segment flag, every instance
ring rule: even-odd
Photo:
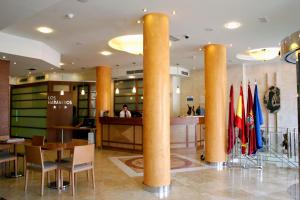
[[[258,91],[257,84],[255,84],[254,99],[253,112],[254,110],[254,121],[256,137],[256,143],[257,149],[261,149],[263,146],[262,136],[261,134],[260,127],[263,123],[263,117],[260,104],[258,95]]]
[[[227,153],[230,154],[234,146],[236,141],[235,137],[234,126],[235,115],[234,110],[234,96],[233,85],[231,85],[230,91],[229,108],[228,125],[228,138]]]
[[[250,84],[248,84],[248,92],[247,109],[246,126],[246,134],[248,138],[248,155],[255,154],[257,149],[256,148],[256,136],[254,127],[254,123],[253,106],[253,101],[252,94],[250,86]]]
[[[238,103],[236,112],[235,123],[237,128],[239,128],[239,137],[241,141],[242,149],[242,154],[244,154],[246,153],[247,135],[246,137],[245,126],[245,115],[244,102],[243,89],[241,84],[240,89],[240,94],[238,99]]]

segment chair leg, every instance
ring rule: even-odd
[[[25,178],[25,185],[24,190],[26,193],[27,190],[28,182],[29,170],[26,169],[25,174],[24,172]]]
[[[44,190],[44,171],[42,171],[41,178],[41,196],[43,196]]]
[[[73,171],[71,172],[72,174],[71,178],[72,176],[72,193],[73,197],[75,193],[75,187],[74,180],[75,182],[74,178],[75,180],[75,175]]]
[[[14,172],[17,177],[18,171],[18,161],[17,157],[14,161],[14,166],[15,172]]]
[[[61,192],[61,182],[60,175],[60,171],[61,170],[57,169],[55,171],[56,176],[56,180],[57,186],[59,193]]]
[[[87,181],[89,181],[89,170],[87,170]]]
[[[48,186],[50,183],[50,175],[48,170],[47,172],[47,180]]]
[[[95,189],[95,179],[94,170],[94,166],[92,169],[92,179],[93,185],[93,189]]]

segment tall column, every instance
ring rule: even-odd
[[[144,16],[143,35],[144,33],[144,48],[143,52],[144,56],[144,97],[143,108],[144,112],[143,119],[143,142],[144,164],[144,184],[147,186],[158,189],[167,188],[170,184],[170,88],[169,65],[169,20],[166,15],[155,13],[151,13]]]
[[[9,121],[10,116],[9,103],[9,70],[10,62],[5,60],[0,60],[0,114],[1,112],[0,119],[1,123],[0,124],[0,136],[4,135],[6,136],[10,134],[9,129],[10,131],[10,119]]]
[[[111,109],[111,68],[109,67],[100,66],[96,68],[96,93],[97,91],[96,100],[96,126],[97,130],[96,131],[96,147],[101,147],[102,135],[101,130],[101,126],[99,120],[100,113],[104,111],[109,111],[109,115],[111,115],[112,110]]]
[[[226,98],[227,78],[226,55],[226,49],[223,45],[215,44],[211,44],[204,47],[205,59],[205,107],[206,111],[205,120],[205,127],[206,131],[205,136],[205,160],[210,163],[218,163],[225,162],[226,156],[226,134],[225,136],[226,128]]]

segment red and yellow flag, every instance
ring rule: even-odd
[[[242,154],[245,154],[246,152],[247,142],[247,138],[245,128],[245,115],[244,102],[244,98],[242,85],[240,85],[240,94],[238,99],[238,103],[236,111],[235,124],[236,126],[239,130],[239,137],[241,141],[242,147]]]

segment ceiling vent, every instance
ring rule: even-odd
[[[45,80],[45,75],[40,75],[42,76],[36,76],[35,79],[36,81],[40,81]]]
[[[143,74],[143,70],[142,69],[140,70],[130,70],[126,71],[126,74],[129,75],[139,74]]]
[[[269,21],[270,20],[266,17],[259,17],[258,20],[258,22],[263,23],[268,23]]]
[[[170,41],[175,42],[179,41],[180,39],[172,35],[170,35],[169,38]]]
[[[28,82],[28,78],[26,77],[27,78],[22,78],[18,81],[21,83],[23,83]]]

